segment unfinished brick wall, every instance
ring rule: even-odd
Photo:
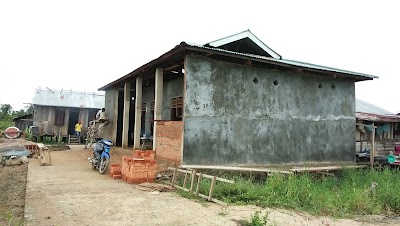
[[[156,145],[156,159],[163,159],[172,162],[176,164],[180,164],[181,162],[182,135],[183,129],[183,121],[158,121],[157,124],[156,138],[157,136]]]

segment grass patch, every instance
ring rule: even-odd
[[[8,211],[5,213],[0,213],[0,225],[15,226],[20,226],[24,225],[24,221],[23,220],[16,217],[12,211]]]
[[[399,190],[400,176],[400,171],[386,168],[380,171],[372,171],[365,169],[346,169],[339,172],[333,177],[320,178],[312,174],[288,175],[276,174],[261,181],[253,179],[255,177],[246,178],[229,174],[227,178],[235,180],[235,184],[228,184],[221,182],[217,182],[213,197],[220,200],[228,203],[241,205],[248,204],[257,205],[263,207],[272,207],[285,208],[305,211],[315,215],[319,215],[339,217],[350,217],[356,215],[381,214],[396,214],[400,213],[400,194]],[[208,195],[208,193],[211,181],[208,179],[203,179],[200,185],[200,193]],[[378,183],[374,193],[366,191],[371,187],[372,182]],[[182,178],[178,178],[178,184],[182,185]]]
[[[264,226],[275,225],[269,223],[269,215],[268,211],[264,216],[261,216],[261,211],[258,211],[253,214],[249,220],[240,220],[239,223],[242,226]]]

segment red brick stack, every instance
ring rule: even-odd
[[[110,177],[112,177],[112,179],[121,179],[122,177],[122,172],[119,164],[112,164],[111,166],[110,173]]]
[[[134,154],[132,158],[128,157],[122,157],[122,169],[121,167],[122,174],[122,179],[128,183],[133,184],[148,182],[154,182],[156,174],[157,168],[157,161],[154,159],[155,155],[153,150],[145,150],[147,151],[139,150],[135,150]]]

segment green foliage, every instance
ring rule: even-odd
[[[14,213],[11,211],[9,211],[5,213],[0,213],[0,225],[15,226],[20,226],[24,225],[24,224],[23,220],[19,219],[20,218],[15,217]]]
[[[340,172],[335,176],[321,178],[311,174],[289,175],[276,174],[267,178],[265,181],[258,182],[251,178],[245,178],[238,176],[231,176],[228,178],[234,180],[236,184],[229,184],[221,182],[217,182],[214,192],[213,197],[222,201],[229,203],[241,205],[246,204],[251,204],[263,207],[275,207],[292,209],[304,211],[317,215],[325,215],[339,217],[349,217],[355,215],[382,214],[387,214],[400,213],[400,194],[399,189],[400,171],[386,168],[380,171],[372,171],[365,169],[347,169]],[[210,179],[203,179],[200,185],[200,193],[204,194],[208,194],[210,183]],[[373,182],[379,183],[374,192],[368,190],[371,186]],[[179,182],[182,187],[181,179]]]
[[[268,211],[264,216],[260,216],[261,212],[262,211],[256,211],[254,215],[251,216],[250,220],[242,220],[238,222],[243,226],[266,226],[269,221],[269,215]]]
[[[25,108],[27,110],[22,109],[18,111],[13,111],[11,105],[7,104],[0,104],[0,131],[2,131],[8,128],[9,127],[14,125],[13,120],[15,118],[28,114],[33,113],[33,107],[31,104],[30,106]]]

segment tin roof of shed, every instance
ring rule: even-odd
[[[104,94],[100,93],[88,92],[80,92],[69,90],[54,90],[48,89],[44,90],[40,89],[36,89],[35,96],[34,96],[32,104],[36,105],[47,106],[65,107],[88,108],[102,109],[105,105],[105,98]]]

